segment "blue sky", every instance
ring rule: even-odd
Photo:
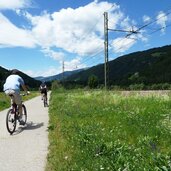
[[[127,33],[113,31],[109,31],[109,60],[112,60],[122,55],[134,52],[171,44],[171,0],[145,0],[141,1],[133,0],[111,0],[107,1],[97,0],[93,1],[89,0],[0,0],[0,66],[9,69],[16,68],[33,77],[40,76],[48,76],[57,74],[62,72],[62,64],[64,60],[65,71],[70,70],[93,66],[104,62],[104,20],[103,13],[108,11],[108,21],[109,29],[117,29],[129,31],[138,29],[146,25],[146,26],[139,30],[139,34],[133,34],[126,37]]]

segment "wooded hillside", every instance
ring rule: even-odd
[[[171,83],[171,44],[170,46],[166,46],[157,48],[150,49],[145,51],[132,53],[130,54],[119,57],[109,62],[109,81],[110,85],[116,85],[127,86],[131,84],[138,84],[143,83],[147,85],[153,84],[166,83]],[[88,78],[92,75],[93,75],[97,76],[99,83],[100,84],[104,84],[104,64],[101,64],[80,72],[69,77],[68,77],[67,81],[73,81],[79,83],[87,84]]]

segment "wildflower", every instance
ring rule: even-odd
[[[104,167],[100,166],[100,170],[104,170]]]
[[[68,158],[68,156],[63,157],[65,158],[66,161]]]

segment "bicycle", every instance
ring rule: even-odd
[[[44,92],[42,96],[44,107],[48,107],[47,98],[46,94]]]
[[[8,111],[6,117],[6,123],[7,131],[12,135],[15,131],[17,123],[17,120],[20,124],[21,122],[21,118],[22,120],[22,125],[25,125],[27,120],[27,112],[26,108],[24,104],[22,104],[22,116],[19,115],[18,105],[15,103],[14,102],[11,106],[11,107]],[[12,96],[14,95],[10,95],[8,96]]]

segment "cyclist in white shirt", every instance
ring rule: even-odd
[[[29,94],[29,91],[27,89],[23,79],[18,75],[19,70],[13,69],[10,76],[7,77],[3,89],[5,93],[5,94],[9,95],[13,95],[9,97],[11,97],[11,103],[16,103],[18,105],[19,109],[19,114],[21,117],[22,113],[22,99],[20,93],[20,85],[26,93],[27,94]]]

